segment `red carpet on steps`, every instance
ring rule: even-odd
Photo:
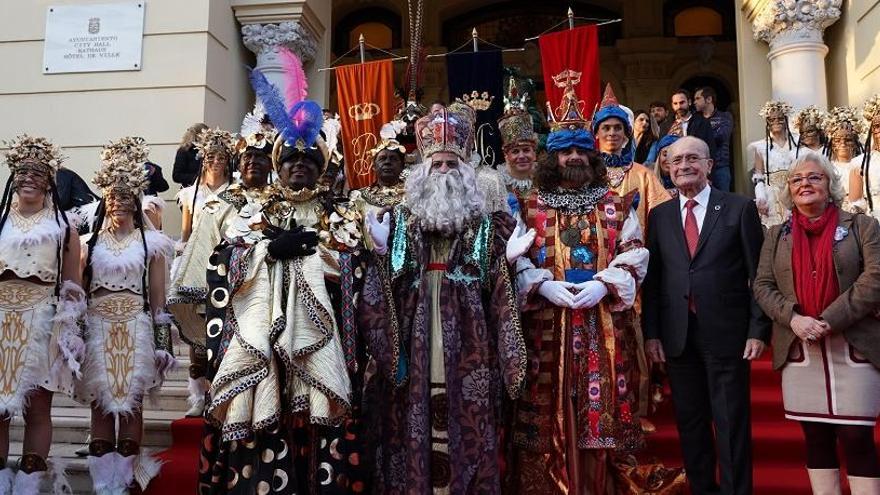
[[[773,371],[768,357],[754,363],[752,369],[752,422],[755,495],[802,495],[810,493],[808,478],[804,466],[805,456],[801,429],[797,423],[784,418],[782,404],[780,374]],[[200,440],[203,430],[203,420],[199,418],[187,418],[175,421],[171,424],[173,443],[171,448],[160,453],[159,457],[165,462],[159,476],[149,485],[146,495],[192,494],[196,492]],[[654,458],[669,466],[681,466],[680,445],[671,407],[671,399],[667,399],[655,416],[651,418],[657,427],[657,432],[647,437],[648,448],[643,458]],[[880,444],[880,429],[876,436]]]
[[[781,391],[781,374],[773,370],[768,356],[753,363],[751,381],[754,493],[758,495],[803,495],[811,493],[805,466],[805,453],[802,431],[798,423],[784,418]],[[668,398],[656,415],[650,418],[657,427],[657,432],[647,437],[648,449],[647,458],[655,458],[668,466],[682,466],[680,444],[671,406],[671,398]],[[877,440],[880,444],[880,430],[875,430]]]
[[[200,444],[203,432],[204,420],[200,418],[182,418],[171,423],[172,437],[172,447],[162,452],[157,455],[164,463],[158,477],[153,480],[145,491],[145,495],[184,495],[195,494],[197,489],[197,479]]]

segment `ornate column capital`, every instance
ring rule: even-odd
[[[318,47],[317,36],[299,22],[293,21],[284,21],[276,23],[261,23],[243,24],[241,30],[243,43],[250,50],[259,56],[276,50],[278,46],[286,46],[299,56],[304,64],[314,60]]]
[[[766,0],[762,2],[751,1],[754,8],[750,13],[755,39],[769,44],[772,51],[782,45],[798,42],[813,42],[822,43],[824,30],[838,20],[841,15],[842,0]]]

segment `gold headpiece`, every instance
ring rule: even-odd
[[[827,115],[824,111],[813,105],[811,105],[804,108],[797,113],[795,117],[794,124],[796,129],[801,129],[812,126],[821,128],[823,121]]]
[[[538,142],[531,117],[527,110],[528,95],[524,93],[520,94],[515,78],[511,75],[507,93],[504,99],[504,114],[498,121],[498,126],[502,142],[502,148],[508,148],[521,143],[536,146]]]
[[[426,158],[437,152],[452,152],[464,160],[468,160],[474,146],[474,136],[475,114],[473,108],[465,104],[456,102],[445,108],[441,113],[428,115],[418,120],[415,126],[418,146],[423,157]]]
[[[17,174],[30,171],[48,175],[53,178],[55,173],[60,166],[63,160],[60,149],[45,138],[22,135],[16,137],[13,141],[4,143],[9,148],[5,155],[7,165],[12,173]]]
[[[382,151],[386,149],[397,151],[406,157],[406,149],[397,139],[397,135],[406,128],[406,123],[402,121],[396,120],[389,123],[384,124],[380,130],[379,135],[381,139],[377,145],[369,151],[370,158],[373,159]]]
[[[872,120],[880,115],[880,94],[873,94],[865,103],[863,109],[863,117],[868,121],[874,121]]]
[[[566,88],[559,106],[554,110],[549,102],[547,102],[548,116],[551,132],[567,129],[568,130],[589,130],[589,123],[583,115],[583,108],[584,102],[578,99],[577,93],[575,91],[570,77],[566,82]]]
[[[215,151],[219,151],[224,153],[231,158],[235,148],[236,141],[233,135],[228,131],[217,128],[212,129],[208,128],[200,133],[194,145],[198,151],[198,157],[203,158],[210,152]]]
[[[850,130],[858,136],[864,133],[866,129],[864,120],[860,118],[858,110],[852,106],[845,106],[841,107],[835,107],[830,110],[823,121],[822,128],[828,137],[832,137],[838,130]]]
[[[105,145],[101,153],[102,166],[93,180],[94,184],[101,189],[106,197],[108,193],[117,194],[131,194],[135,196],[141,195],[147,188],[149,183],[145,166],[149,151],[142,137],[125,137]]]
[[[759,114],[762,118],[766,119],[775,114],[780,114],[786,117],[790,115],[792,111],[791,105],[784,101],[778,100],[768,100],[759,111]]]

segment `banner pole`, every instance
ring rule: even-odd
[[[360,62],[361,64],[365,63],[365,38],[363,34],[359,34],[359,50]]]
[[[475,27],[474,27],[472,31],[472,43],[473,51],[474,53],[478,52],[479,48],[478,46],[479,42],[478,33]]]
[[[575,23],[574,15],[573,11],[571,7],[569,7],[567,13],[569,29],[572,30],[574,29],[574,21]]]

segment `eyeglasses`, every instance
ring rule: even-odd
[[[669,161],[672,165],[678,166],[685,162],[689,165],[694,165],[700,161],[708,158],[693,154],[688,155],[680,155],[676,156]]]
[[[790,186],[798,187],[805,183],[804,181],[812,185],[817,185],[823,182],[826,176],[825,174],[810,174],[806,176],[793,176],[788,179],[788,182]]]

